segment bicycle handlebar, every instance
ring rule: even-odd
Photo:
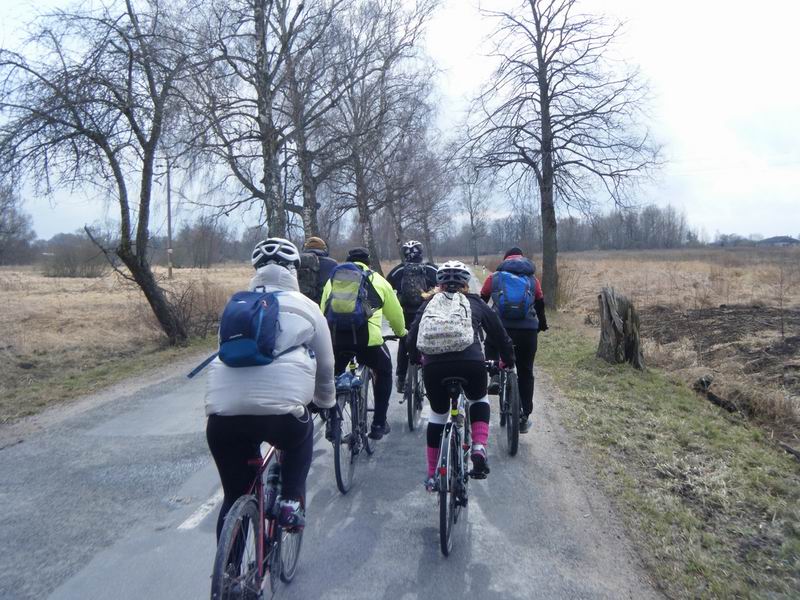
[[[501,362],[503,361],[486,360],[485,363],[488,372],[493,375],[497,373],[501,370],[509,371],[514,371],[514,367],[510,368],[505,364]]]
[[[384,335],[383,337],[384,341],[399,341],[403,337],[405,336],[399,336],[392,334],[390,335]]]

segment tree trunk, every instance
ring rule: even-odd
[[[376,243],[369,208],[369,193],[367,187],[365,173],[361,162],[359,158],[355,156],[354,161],[356,203],[360,225],[362,229],[362,238],[371,258],[371,268],[383,276],[382,269],[380,263],[380,253]]]
[[[644,362],[641,347],[639,329],[639,317],[631,301],[624,296],[616,294],[613,288],[605,287],[598,296],[601,324],[601,335],[597,352],[597,356],[613,364],[628,362],[638,369],[644,369]]]
[[[473,254],[473,265],[479,265],[478,247],[478,243],[477,234],[475,223],[474,214],[470,211],[470,223],[471,239],[471,243]]]
[[[298,139],[298,170],[300,171],[303,197],[303,204],[302,215],[305,237],[315,236],[319,236],[320,232],[318,222],[318,211],[316,191],[316,183],[311,171],[311,162],[305,149],[305,141],[304,139],[302,145]]]
[[[143,258],[120,248],[116,253],[129,270],[132,276],[144,294],[154,314],[171,345],[183,344],[187,341],[188,337],[185,325],[178,316],[177,312],[167,299],[163,289],[159,287],[147,261]]]
[[[395,245],[401,261],[403,260],[402,246],[404,237],[404,230],[401,217],[398,213],[397,207],[393,199],[392,201],[387,202],[386,208],[388,211],[391,218],[395,236]]]

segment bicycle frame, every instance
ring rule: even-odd
[[[265,544],[268,535],[270,538],[274,533],[274,520],[271,516],[266,514],[264,487],[262,484],[264,474],[273,458],[278,459],[278,451],[271,446],[263,458],[249,460],[248,464],[259,467],[255,477],[248,490],[247,495],[256,495],[257,499],[259,516],[258,531],[257,555],[258,571],[259,578],[263,580],[264,574]],[[265,519],[268,523],[268,527],[265,532]]]

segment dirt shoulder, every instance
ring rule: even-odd
[[[664,593],[673,598],[796,598],[800,592],[800,463],[779,450],[762,428],[751,425],[745,419],[724,413],[689,390],[683,381],[653,368],[642,374],[627,367],[607,365],[595,358],[596,332],[580,324],[574,317],[562,314],[555,317],[549,331],[541,336],[537,365],[548,374],[560,391],[562,420],[568,431],[585,447],[603,488],[614,502],[645,565]]]

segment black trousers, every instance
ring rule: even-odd
[[[368,367],[373,371],[374,381],[375,411],[373,417],[373,424],[385,424],[392,390],[392,363],[390,353],[384,343],[380,346],[371,346],[358,349],[335,347],[335,373],[340,374],[345,370],[352,356],[355,355],[358,362]]]
[[[538,331],[528,329],[506,329],[513,342],[515,353],[522,412],[526,415],[532,414],[533,406],[534,386],[535,380],[533,367],[538,343]],[[486,346],[486,354],[488,359],[497,360],[499,355],[497,349],[487,341]]]
[[[405,337],[399,339],[396,360],[396,375],[400,380],[405,380],[408,368],[408,355]],[[417,314],[416,312],[404,312],[406,326],[409,330],[412,324],[416,318]]]
[[[299,419],[291,415],[251,415],[231,416],[209,415],[207,423],[206,434],[208,444],[218,470],[224,493],[224,498],[217,524],[217,539],[220,534],[225,516],[235,501],[247,492],[257,472],[257,467],[246,464],[249,460],[260,456],[260,446],[263,441],[268,443],[281,451],[281,471],[282,497],[297,500],[304,497],[306,480],[310,467],[313,448],[313,423],[308,411]]]

